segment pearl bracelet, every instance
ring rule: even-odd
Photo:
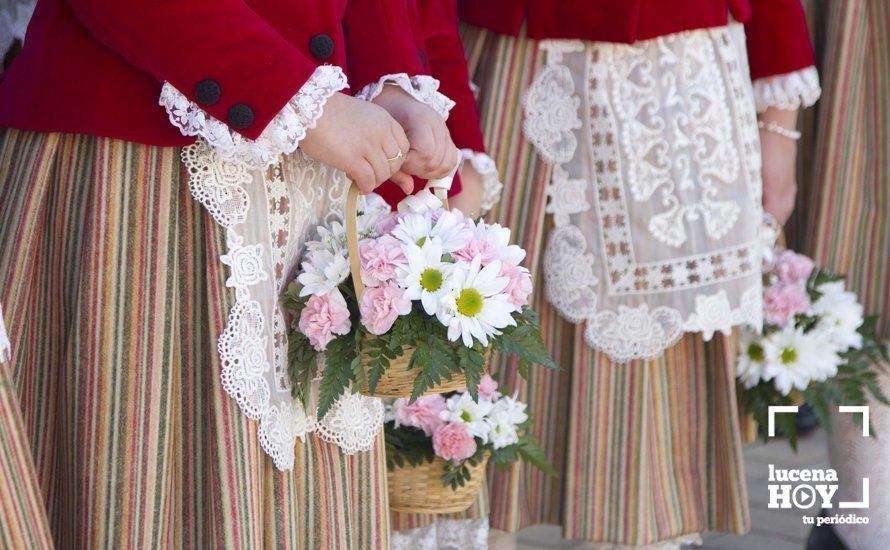
[[[758,126],[759,128],[795,141],[801,139],[801,132],[783,127],[774,121],[771,121],[767,123],[762,120],[758,120]]]

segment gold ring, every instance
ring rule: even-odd
[[[387,161],[390,162],[394,162],[402,158],[403,156],[401,149],[400,149],[397,155],[391,158],[388,158]]]

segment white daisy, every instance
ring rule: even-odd
[[[395,422],[396,418],[396,414],[395,399],[382,399],[383,408],[384,414],[384,423]]]
[[[737,363],[736,370],[736,375],[746,388],[750,389],[757,385],[764,378],[764,363],[766,359],[766,350],[764,346],[771,344],[761,338],[759,334],[747,329],[741,329],[739,337],[739,344],[740,352]]]
[[[391,209],[388,203],[381,197],[374,193],[362,197],[358,210],[357,225],[358,230],[361,236],[366,236],[374,231],[378,223],[391,214]]]
[[[306,243],[307,250],[311,253],[326,251],[337,254],[345,254],[346,248],[346,234],[344,226],[338,220],[331,223],[329,228],[321,226],[317,228],[318,234],[317,239],[310,241]]]
[[[483,444],[487,443],[490,431],[490,426],[485,419],[492,409],[492,404],[490,400],[480,399],[478,403],[474,401],[467,391],[454,395],[447,400],[445,410],[440,413],[440,420],[464,424],[472,436],[482,438]]]
[[[789,326],[783,330],[770,334],[766,339],[771,345],[765,346],[766,362],[764,369],[765,379],[772,379],[775,386],[783,395],[787,395],[793,389],[804,391],[811,381],[821,381],[836,374],[839,361],[837,354],[826,348],[827,344],[814,333],[805,333],[800,329]]]
[[[812,310],[819,318],[819,324],[817,329],[821,335],[836,345],[840,351],[845,351],[850,348],[858,349],[862,347],[862,335],[857,331],[864,321],[863,315],[864,311],[855,294],[851,292],[845,291],[843,281],[821,284],[817,289],[823,295],[812,305]]]
[[[454,265],[442,261],[443,252],[441,245],[434,241],[430,241],[421,246],[410,244],[403,248],[408,265],[397,268],[397,276],[400,286],[405,289],[404,297],[411,300],[420,300],[423,307],[428,315],[435,315],[438,310],[441,296],[450,289],[450,277]]]
[[[527,405],[508,396],[504,396],[493,404],[492,409],[486,420],[490,428],[489,439],[496,450],[519,442],[518,427],[528,420],[528,416],[526,412]]]
[[[451,279],[451,289],[442,295],[437,317],[448,329],[448,337],[450,341],[457,341],[460,337],[466,347],[473,346],[473,338],[479,340],[483,346],[487,346],[489,337],[501,334],[500,329],[517,324],[512,316],[515,307],[503,292],[509,282],[508,279],[499,276],[501,262],[493,262],[482,269],[480,258],[476,257],[471,264],[456,264]]]
[[[311,295],[320,296],[326,295],[339,286],[348,276],[350,272],[349,264],[345,254],[338,254],[322,249],[309,253],[308,261],[303,261],[301,265],[303,272],[298,277],[299,283],[303,285],[300,296],[307,296]]]
[[[527,253],[519,246],[514,244],[510,244],[511,236],[511,230],[498,224],[487,224],[481,221],[476,227],[474,234],[476,238],[488,244],[499,260],[504,261],[508,261],[515,265],[520,265]]]
[[[464,218],[462,214],[446,211],[421,213],[413,213],[402,216],[391,234],[406,244],[414,244],[420,246],[429,241],[438,242],[445,253],[450,253],[463,247],[472,235],[472,222]]]

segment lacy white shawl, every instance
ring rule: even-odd
[[[729,335],[735,325],[761,325],[761,166],[754,91],[748,73],[742,25],[683,32],[631,45],[574,41],[544,41],[547,62],[525,95],[524,133],[554,170],[547,192],[554,225],[543,259],[547,298],[568,321],[586,323],[585,337],[590,346],[620,361],[655,358],[687,332],[701,332],[706,340],[718,331]],[[759,83],[760,105],[808,105],[820,95],[815,71],[809,69]]]

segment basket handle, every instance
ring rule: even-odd
[[[355,182],[351,182],[347,197],[345,211],[345,227],[347,242],[348,257],[356,298],[360,298],[365,288],[360,276],[361,270],[361,264],[359,250],[357,222],[358,208],[358,200],[361,193]],[[448,192],[451,187],[455,172],[453,172],[444,178],[428,181],[426,187],[415,195],[408,196],[399,203],[398,212],[403,213],[422,212],[440,207],[448,209]]]

